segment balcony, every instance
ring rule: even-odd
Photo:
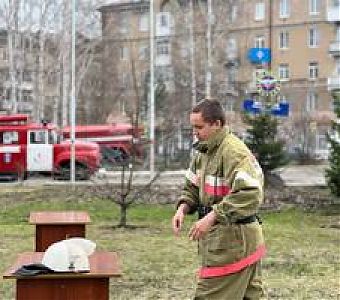
[[[329,6],[328,7],[327,16],[327,20],[330,22],[340,22],[340,8],[339,6],[331,5]]]
[[[329,49],[329,53],[333,55],[334,56],[340,56],[340,41],[335,41],[331,42]]]
[[[18,102],[17,105],[18,112],[31,112],[33,109],[33,103],[29,102]]]
[[[328,89],[329,91],[336,90],[340,90],[340,74],[336,75],[332,75],[334,76],[328,78]]]
[[[155,60],[155,66],[159,67],[160,66],[167,66],[171,65],[171,56],[168,54],[157,54]]]
[[[233,65],[233,62],[235,62],[239,60],[239,56],[238,49],[236,48],[230,48],[226,50],[226,60],[227,62],[231,62]]]
[[[12,105],[11,101],[7,100],[3,100],[1,101],[0,102],[0,110],[3,111],[7,111],[12,109]]]

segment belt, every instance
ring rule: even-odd
[[[260,224],[262,224],[262,222],[258,216],[256,215],[249,215],[251,216],[247,216],[247,217],[236,220],[235,224],[245,224],[252,223],[256,221],[259,221]]]
[[[198,212],[198,218],[201,219],[210,212],[212,211],[212,207],[210,206],[204,206],[200,205],[197,210]]]
[[[255,214],[242,218],[241,218],[233,222],[235,224],[248,224],[257,221],[260,223],[258,224],[262,224],[262,219],[261,221],[260,217]],[[212,211],[212,207],[210,206],[199,206],[197,210],[198,210],[198,218],[201,219],[210,212]]]

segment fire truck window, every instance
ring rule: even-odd
[[[30,132],[30,144],[45,144],[46,142],[46,131],[34,131]]]
[[[1,136],[1,143],[4,144],[18,144],[18,132],[14,131],[5,131],[0,134]]]
[[[56,131],[52,130],[53,131],[49,131],[48,134],[48,143],[51,144],[57,144],[58,142],[58,135]]]

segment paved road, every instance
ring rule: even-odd
[[[282,180],[285,186],[325,186],[325,173],[326,165],[306,165],[300,166],[287,166],[276,170],[275,172]],[[156,183],[163,185],[181,185],[184,181],[185,170],[180,170],[178,171],[167,171],[160,174],[156,181]],[[34,177],[22,182],[15,182],[3,181],[2,184],[7,184],[11,185],[20,184],[25,186],[44,185],[59,185],[70,184],[69,181],[54,180],[47,177]],[[104,170],[100,170],[95,177],[95,181],[111,182],[114,183],[119,184],[121,180],[121,172],[111,172]],[[149,171],[140,171],[134,173],[133,180],[133,184],[145,184],[151,180]],[[88,185],[93,183],[93,181],[77,181],[76,185]],[[127,181],[127,173],[125,178]]]
[[[297,165],[295,166],[288,166],[275,170],[275,173],[280,177],[283,182],[285,186],[326,186],[325,177],[325,170],[327,167],[327,165]]]
[[[275,172],[281,179],[285,186],[326,186],[325,177],[325,170],[327,167],[327,165],[293,165],[291,166],[286,166],[282,168],[275,170]],[[181,170],[179,171],[168,171],[161,174],[157,182],[164,184],[182,184],[184,180],[185,170]],[[134,183],[141,183],[145,182],[149,180],[150,176],[149,172],[137,172],[134,176]],[[119,173],[102,171],[102,173],[99,172],[99,177],[102,176],[102,177],[111,178],[115,181],[119,181]]]

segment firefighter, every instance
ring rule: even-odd
[[[265,246],[260,222],[256,214],[263,199],[263,173],[256,159],[243,142],[234,135],[225,125],[225,114],[219,102],[211,99],[204,99],[195,106],[190,115],[190,121],[197,141],[194,145],[196,152],[187,171],[185,184],[177,205],[177,210],[172,220],[172,226],[175,236],[179,234],[186,214],[198,213],[199,219],[191,228],[189,232],[189,238],[194,241],[198,241],[198,251],[201,267],[198,271],[198,280],[194,299],[223,300],[252,300],[261,299],[263,295],[263,289],[260,272],[260,262],[265,253]]]

